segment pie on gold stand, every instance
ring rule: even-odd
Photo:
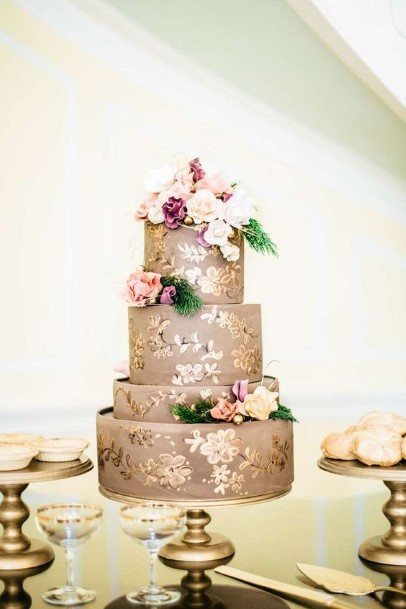
[[[56,463],[33,460],[28,467],[18,470],[0,472],[0,493],[4,496],[0,506],[0,523],[3,527],[3,533],[0,539],[0,571],[31,569],[48,563],[54,559],[54,552],[49,545],[34,539],[30,539],[22,532],[22,527],[31,512],[20,496],[32,482],[45,482],[78,476],[87,472],[93,468],[92,461],[84,454],[78,459],[73,461]]]
[[[383,512],[390,524],[388,532],[382,536],[376,536],[362,543],[358,552],[360,557],[368,562],[392,565],[406,566],[406,466],[405,462],[390,467],[370,466],[365,465],[358,461],[348,461],[336,460],[323,457],[318,462],[319,468],[328,472],[344,476],[381,480],[390,491],[391,495],[389,499],[383,506]]]

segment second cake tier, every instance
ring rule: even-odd
[[[231,305],[206,305],[193,317],[182,317],[170,305],[154,305],[141,308],[129,307],[130,382],[135,384],[150,385],[171,385],[175,387],[191,386],[233,385],[236,380],[248,379],[250,383],[259,381],[262,377],[261,309],[259,304],[235,304]]]

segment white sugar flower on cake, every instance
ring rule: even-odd
[[[183,163],[179,166],[165,165],[157,169],[149,171],[143,183],[147,194],[136,211],[134,216],[137,221],[148,221],[154,224],[164,223],[168,229],[174,230],[182,226],[187,226],[196,231],[196,239],[198,244],[204,247],[219,246],[224,257],[229,261],[237,261],[241,251],[232,241],[236,230],[240,231],[251,247],[258,252],[277,255],[277,248],[259,222],[254,218],[255,206],[252,196],[236,182],[231,182],[214,166],[208,163],[202,164],[199,158],[194,158]]]

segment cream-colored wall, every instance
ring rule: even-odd
[[[126,309],[117,297],[121,282],[140,257],[140,230],[131,219],[145,171],[181,152],[207,155],[255,187],[264,223],[280,246],[279,261],[247,256],[246,300],[263,303],[265,359],[279,358],[284,401],[291,403],[300,418],[319,412],[346,413],[380,405],[399,409],[406,387],[405,263],[405,184],[398,177],[335,141],[292,121],[279,111],[237,91],[223,81],[200,72],[134,26],[114,18],[95,2],[59,0],[3,0],[0,6],[0,132],[2,236],[1,245],[1,382],[0,423],[10,408],[39,413],[41,407],[93,409],[110,401],[112,365],[127,355]]]

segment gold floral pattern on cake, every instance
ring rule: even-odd
[[[134,374],[136,369],[144,369],[144,350],[145,342],[143,337],[136,327],[135,322],[131,317],[129,323],[130,357],[130,368],[131,374]]]
[[[241,295],[242,289],[242,268],[240,264],[233,262],[222,267],[209,266],[204,272],[197,266],[191,269],[185,271],[185,275],[191,284],[199,286],[200,290],[203,294],[210,294],[218,297],[225,294],[231,299],[236,299]]]
[[[248,374],[256,374],[260,370],[262,362],[259,348],[256,344],[253,348],[247,348],[242,343],[239,348],[232,351],[231,354],[234,358],[234,367],[247,371]]]
[[[247,447],[244,454],[244,462],[239,465],[240,472],[249,466],[251,469],[251,474],[252,478],[256,478],[258,475],[271,474],[276,470],[283,471],[288,459],[289,443],[281,441],[279,436],[273,434],[272,439],[272,447],[266,455],[261,455],[257,449],[251,449]]]
[[[133,476],[137,477],[143,485],[150,486],[158,486],[176,490],[183,486],[193,473],[193,469],[184,455],[173,455],[166,453],[161,453],[156,460],[152,458],[137,463],[133,463],[131,454],[124,454],[124,450],[122,446],[116,447],[114,439],[105,446],[100,438],[98,445],[98,457],[99,467],[103,470],[110,461],[115,468],[120,468],[120,473],[126,481],[131,480]]]
[[[233,339],[243,338],[244,344],[246,344],[252,339],[258,337],[258,333],[251,327],[247,323],[246,318],[238,315],[232,311],[223,310],[219,309],[218,305],[213,305],[209,313],[203,313],[200,318],[205,321],[210,325],[216,323],[221,328],[228,328]]]
[[[116,403],[121,393],[123,395],[125,406],[129,408],[132,412],[135,415],[143,417],[154,407],[158,407],[162,403],[166,403],[170,405],[177,403],[184,404],[187,397],[185,393],[177,393],[174,388],[168,393],[158,391],[150,393],[144,404],[138,403],[132,395],[130,390],[126,390],[122,387],[118,387],[114,394],[114,399]]]
[[[149,324],[147,327],[147,332],[149,333],[150,337],[147,343],[154,355],[158,359],[165,359],[174,355],[170,344],[166,343],[163,337],[163,333],[171,324],[170,319],[162,320],[160,315],[148,317]]]
[[[147,230],[147,234],[151,239],[152,244],[151,251],[147,260],[145,260],[145,266],[147,271],[154,271],[161,260],[166,248],[164,237],[166,236],[167,232],[166,226],[162,223],[158,224],[154,224],[150,222],[146,222],[145,225]]]

